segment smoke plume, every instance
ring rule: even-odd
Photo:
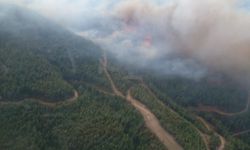
[[[160,0],[101,0],[76,0],[72,1],[66,0],[12,0],[13,3],[27,7],[37,11],[59,23],[80,35],[90,39],[99,44],[106,50],[110,51],[120,60],[124,62],[150,68],[163,73],[168,74],[180,75],[190,77],[199,77],[205,74],[207,70],[211,69],[223,72],[233,76],[241,76],[248,77],[250,74],[250,29],[250,15],[249,10],[250,2],[245,0],[170,0],[166,1]]]

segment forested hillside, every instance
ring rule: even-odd
[[[216,77],[221,75],[216,75],[206,76],[197,80],[195,80],[179,77],[172,76],[168,77],[159,76],[157,77],[153,76],[149,76],[149,80],[152,84],[154,86],[159,89],[167,95],[171,97],[177,103],[183,105],[181,106],[190,107],[188,106],[196,107],[200,105],[210,106],[214,106],[226,112],[237,112],[244,109],[246,103],[248,99],[248,95],[246,87],[239,84],[231,78],[226,76]]]
[[[144,72],[144,74],[146,81],[150,87],[160,98],[163,102],[170,105],[174,109],[181,114],[186,111],[191,112],[200,116],[206,120],[208,124],[213,128],[220,134],[225,137],[226,143],[225,149],[233,149],[246,150],[250,149],[249,140],[249,130],[250,126],[249,117],[249,95],[247,87],[236,82],[231,78],[222,74],[218,76],[225,76],[222,78],[217,78],[218,74],[214,76],[208,76],[199,80],[185,79],[187,78],[169,76],[167,77],[149,74]],[[184,111],[181,107],[184,107]]]
[[[103,52],[100,48],[91,42],[75,35],[69,31],[33,12],[16,6],[8,5],[0,5],[0,12],[5,15],[0,16],[0,102],[1,111],[0,144],[0,149],[29,149],[33,150],[54,149],[144,149],[165,149],[156,137],[146,128],[142,118],[132,107],[120,98],[111,93],[111,87],[100,66],[100,62]]]
[[[101,56],[101,52],[100,48],[91,42],[72,34],[58,25],[47,20],[34,12],[15,6],[9,5],[0,7],[0,11],[5,12],[3,16],[0,19],[0,68],[1,72],[0,79],[0,96],[2,100],[20,100],[33,97],[45,99],[49,101],[62,100],[71,97],[73,94],[73,88],[69,82],[71,81],[84,79],[86,81],[91,82],[95,82],[95,84],[106,85],[102,78],[98,74],[99,59]]]
[[[28,101],[19,105],[12,105],[12,104],[0,106],[0,116],[1,120],[0,135],[0,145],[1,149],[15,150],[42,150],[51,149],[55,150],[70,149],[93,149],[97,150],[102,149],[114,150],[119,149],[123,150],[134,149],[141,150],[164,149],[163,145],[147,130],[140,115],[130,106],[123,100],[117,97],[104,94],[90,87],[81,85],[81,89],[78,89],[81,96],[75,104],[67,105],[63,105],[53,109],[41,105],[36,102],[30,102]]]
[[[209,76],[196,80],[175,76],[160,75],[132,66],[122,64],[111,54],[103,50],[97,45],[90,41],[80,37],[34,12],[14,5],[0,5],[0,131],[0,149],[13,150],[59,150],[63,149],[120,150],[156,150],[171,149],[171,146],[187,150],[224,150],[249,150],[249,128],[250,122],[249,117],[247,89],[228,77],[220,74]],[[202,111],[200,107],[213,108],[220,111],[210,112]],[[217,113],[218,112],[229,113],[228,117]]]

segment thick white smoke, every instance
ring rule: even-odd
[[[165,5],[161,6],[143,2],[144,1],[126,1],[119,5],[118,10],[116,14],[126,23],[127,28],[131,28],[133,32],[140,32],[135,35],[143,34],[150,37],[154,43],[152,43],[152,48],[148,54],[153,54],[153,58],[164,56],[168,59],[168,56],[175,54],[181,58],[191,58],[202,63],[202,64],[212,68],[232,74],[250,75],[250,30],[247,29],[250,25],[250,15],[248,11],[240,7],[240,1],[232,0],[181,0]],[[183,61],[185,65],[187,62]]]
[[[225,72],[235,76],[241,75],[248,76],[250,73],[250,36],[250,16],[249,11],[250,2],[246,0],[170,0],[166,1],[160,0],[77,0],[72,1],[68,0],[8,0],[20,5],[33,9],[61,24],[73,30],[83,36],[91,39],[100,44],[107,50],[111,51],[122,61],[149,67],[167,74],[176,74],[191,77],[198,77],[203,75],[206,71],[206,67]]]

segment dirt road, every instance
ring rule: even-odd
[[[218,150],[224,150],[225,148],[226,142],[225,138],[218,134],[219,137],[221,142],[220,147],[219,145]]]
[[[74,95],[70,98],[64,101],[56,102],[48,102],[41,100],[37,100],[40,104],[51,107],[55,107],[56,105],[63,104],[69,104],[74,102],[78,99],[79,95],[79,94],[75,89],[74,91]]]
[[[220,144],[218,148],[216,149],[219,150],[224,150],[225,148],[226,141],[224,137],[217,133],[211,125],[212,124],[210,124],[202,118],[198,116],[197,115],[197,119],[203,124],[204,124],[204,125],[208,130],[213,132],[218,136],[220,140]]]
[[[227,116],[229,117],[239,115],[245,113],[249,110],[249,106],[250,100],[248,100],[247,105],[242,111],[233,113],[228,112],[224,112],[224,111],[217,109],[219,108],[208,106],[199,106],[193,110],[197,111],[202,112],[207,112],[216,113],[223,116]]]
[[[128,102],[129,102],[140,112],[144,119],[146,125],[158,138],[168,149],[173,150],[180,150],[183,148],[175,141],[174,137],[164,130],[162,126],[160,125],[159,121],[151,111],[144,105],[137,100],[132,97],[130,91],[131,90],[129,90],[126,98]]]
[[[207,150],[211,149],[209,148],[209,144],[208,140],[207,135],[203,133],[196,127],[190,122],[190,126],[191,124],[194,128],[199,134],[204,142],[205,145]],[[142,85],[145,89],[147,89],[148,92],[156,99],[157,99],[160,104],[165,105],[162,101],[157,98],[157,97],[153,92],[143,80],[142,79],[140,80]],[[182,117],[182,118],[188,122],[189,122],[189,121]],[[175,111],[171,109],[172,112],[176,113]]]
[[[74,95],[70,98],[64,101],[56,102],[48,102],[45,100],[43,100],[35,98],[25,98],[28,99],[32,99],[29,101],[35,101],[42,105],[49,107],[54,107],[61,104],[69,104],[76,101],[78,98],[79,97],[79,93],[75,90],[74,91]],[[5,105],[10,104],[19,105],[23,103],[25,101],[21,101],[17,102],[0,102],[0,104]]]
[[[250,128],[249,130],[245,130],[240,132],[234,133],[233,136],[239,136],[245,134],[250,133]]]
[[[103,56],[103,61],[102,59],[101,63],[103,67],[103,70],[111,85],[112,89],[115,94],[116,95],[120,97],[125,98],[125,96],[121,93],[123,92],[121,92],[117,89],[115,84],[112,78],[107,69],[107,65],[108,61],[107,63],[107,57],[105,56]]]
[[[130,90],[128,90],[127,96],[125,96],[118,90],[109,73],[107,69],[107,59],[104,55],[104,59],[101,62],[105,74],[108,79],[109,80],[112,87],[112,89],[115,94],[116,95],[127,100],[130,104],[138,110],[143,117],[146,125],[149,130],[162,142],[167,149],[172,150],[182,150],[183,148],[177,143],[173,137],[173,136],[163,129],[164,128],[160,125],[159,121],[151,111],[144,105],[137,100],[134,99],[131,95]]]
[[[133,76],[135,77],[127,77],[127,79],[136,80],[140,82],[141,86],[142,86],[148,91],[150,95],[154,97],[154,98],[158,100],[158,101],[161,105],[165,105],[162,101],[158,99],[158,98],[148,86],[143,80],[141,77]],[[207,135],[203,133],[196,127],[190,123],[194,128],[200,135],[202,139],[203,140],[207,150],[211,149],[209,148],[209,144]],[[176,113],[174,110],[170,109],[172,112]],[[189,121],[182,117],[183,119],[189,122]]]
[[[233,113],[227,112],[222,111],[215,107],[207,106],[201,106],[203,105],[196,107],[198,108],[194,108],[195,111],[203,112],[207,112],[216,113],[223,116],[227,116],[229,117],[239,115],[245,113],[249,110],[250,100],[250,94],[249,92],[248,100],[245,108],[242,110],[238,112]]]

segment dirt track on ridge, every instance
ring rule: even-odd
[[[107,69],[107,59],[104,55],[104,58],[102,62],[101,61],[103,68],[104,72],[110,82],[112,89],[115,94],[116,95],[122,98],[127,100],[130,104],[138,110],[143,117],[146,125],[149,130],[162,142],[167,149],[172,150],[181,150],[183,149],[175,140],[173,136],[166,131],[164,129],[160,124],[158,119],[155,116],[147,107],[131,96],[130,90],[128,90],[127,96],[125,96],[118,90],[109,73]]]
[[[173,150],[180,150],[183,148],[175,141],[174,137],[164,130],[162,126],[160,125],[159,121],[151,111],[144,105],[137,100],[132,97],[131,94],[130,90],[129,90],[126,98],[128,102],[129,102],[140,112],[144,119],[146,125],[158,138],[168,149]]]

